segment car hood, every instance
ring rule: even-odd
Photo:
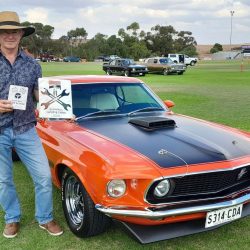
[[[186,67],[185,64],[181,63],[174,63],[169,65],[173,66],[171,67],[175,66],[179,66]]]
[[[215,124],[192,118],[178,115],[162,116],[158,116],[150,117],[151,122],[155,118],[157,121],[168,118],[175,122],[175,126],[165,127],[158,126],[150,129],[140,126],[140,120],[145,120],[145,117],[137,117],[137,123],[131,123],[131,118],[127,117],[88,119],[81,121],[79,125],[99,135],[107,137],[136,151],[150,159],[163,168],[171,167],[220,161],[229,160],[248,155],[250,155],[250,138],[239,131]]]

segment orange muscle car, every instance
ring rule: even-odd
[[[72,232],[79,237],[86,237],[96,235],[105,231],[108,227],[112,219],[121,222],[141,243],[146,243],[195,233],[213,229],[250,214],[250,133],[231,128],[210,122],[173,113],[169,108],[174,104],[169,101],[162,102],[140,79],[115,76],[61,76],[56,78],[71,80],[72,85],[73,111],[76,116],[75,122],[54,119],[38,122],[37,129],[48,157],[55,185],[62,189],[62,205],[68,225]]]

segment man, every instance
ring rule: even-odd
[[[9,11],[0,12],[0,204],[5,213],[5,226],[3,234],[6,238],[12,238],[16,236],[19,230],[19,225],[21,214],[19,202],[13,181],[12,149],[14,148],[16,152],[26,167],[33,180],[35,187],[35,216],[39,224],[39,227],[46,230],[52,235],[57,236],[63,233],[59,225],[53,220],[52,209],[52,187],[50,170],[47,158],[35,128],[36,120],[34,110],[33,96],[38,100],[38,78],[41,77],[41,67],[35,60],[25,54],[18,46],[23,36],[28,36],[35,32],[34,27],[25,27],[21,26],[17,13]],[[18,109],[14,107],[12,101],[8,100],[10,89],[14,88],[21,88],[27,95],[25,109]]]

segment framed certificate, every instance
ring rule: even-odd
[[[15,85],[10,85],[8,99],[9,100],[12,102],[13,109],[25,110],[26,109],[27,99],[28,91],[28,87],[21,86]]]
[[[38,106],[39,110],[39,117],[44,118],[57,118],[68,119],[72,118],[73,113],[72,112],[72,98],[71,85],[71,81],[67,80],[54,79],[48,78],[39,78],[38,84],[39,88],[39,102]]]

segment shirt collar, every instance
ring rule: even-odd
[[[28,57],[27,56],[25,52],[21,49],[19,49],[17,55],[17,57],[20,57],[24,59]],[[0,56],[3,56],[4,58],[4,55],[1,51],[0,49]]]

